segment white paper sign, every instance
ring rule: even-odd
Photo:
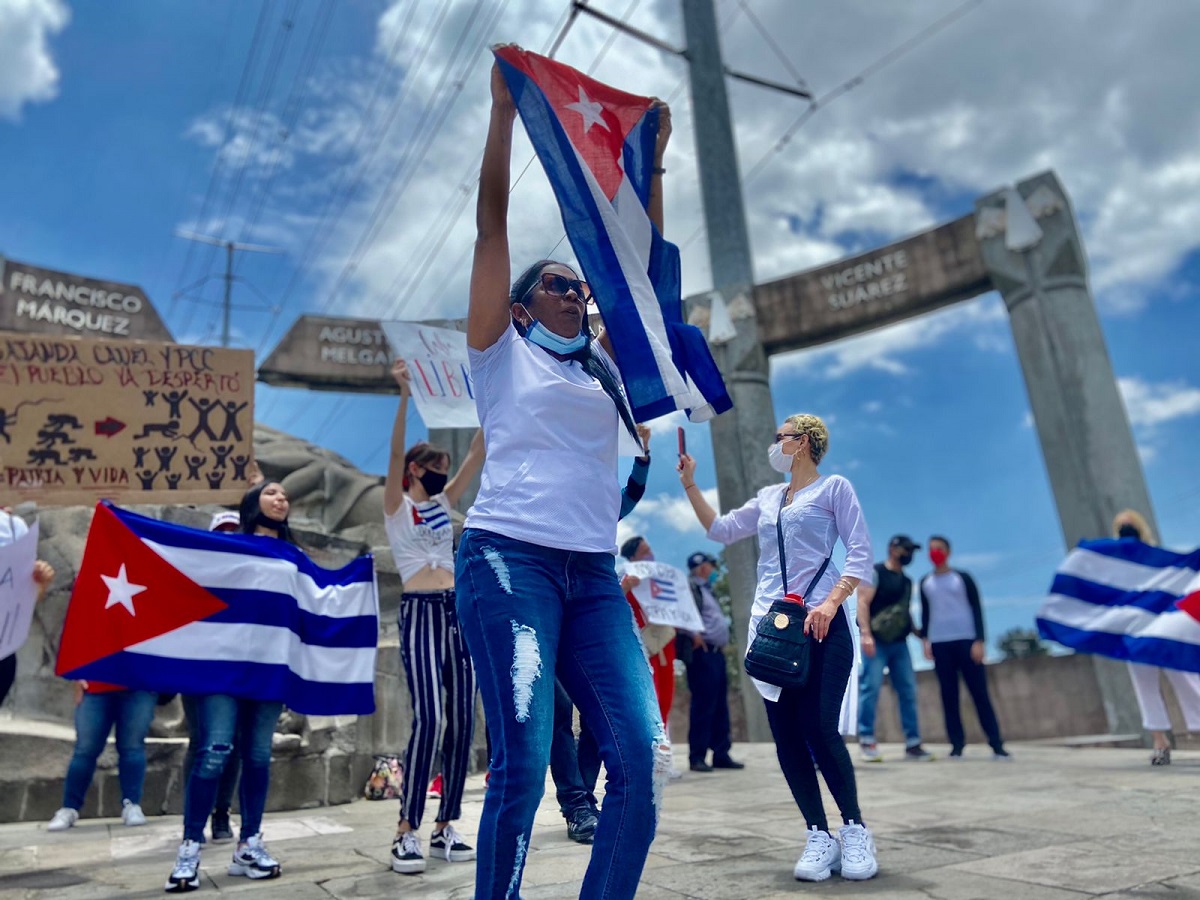
[[[0,547],[0,658],[4,658],[16,652],[24,643],[28,636],[36,602],[37,586],[33,579],[34,566],[36,559],[38,539],[38,527],[36,522],[28,532],[11,543]]]
[[[628,562],[624,573],[642,579],[632,592],[638,602],[647,621],[655,624],[666,625],[697,633],[704,632],[703,623],[698,610],[685,572],[668,564],[650,561]]]
[[[471,381],[465,333],[415,322],[394,322],[383,322],[382,326],[394,355],[407,363],[411,378],[412,395],[418,411],[427,428],[471,428],[479,426],[473,385]]]

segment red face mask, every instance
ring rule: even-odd
[[[938,547],[929,549],[929,557],[932,563],[937,567],[944,565],[948,558],[948,551]]]

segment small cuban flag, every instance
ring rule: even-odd
[[[207,532],[155,520],[101,502],[96,508],[63,629],[56,669],[57,675],[164,693],[202,694],[221,693],[252,700],[280,701],[297,712],[318,715],[374,713],[374,680],[378,625],[377,592],[371,556],[360,557],[339,570],[323,570],[295,546],[273,537]]]
[[[1039,634],[1075,650],[1172,669],[1200,672],[1200,548],[1190,553],[1178,553],[1130,539],[1083,541],[1069,554],[1056,573],[1049,598],[1037,616]]]
[[[677,598],[675,588],[671,581],[658,578],[650,578],[650,590],[652,598],[659,601],[676,602]]]
[[[644,422],[683,408],[692,421],[703,421],[733,406],[702,331],[683,322],[679,248],[665,241],[647,214],[659,118],[652,99],[621,92],[556,61],[508,45],[494,51],[519,113],[556,196],[567,233],[602,314],[635,419]]]

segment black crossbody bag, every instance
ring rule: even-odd
[[[811,659],[811,639],[803,632],[807,610],[806,603],[781,598],[773,602],[769,610],[759,622],[755,638],[744,659],[744,669],[752,678],[783,688],[803,688],[808,679]],[[786,504],[787,492],[785,488],[777,519],[777,535],[783,591],[786,597],[788,581],[782,523],[782,513]],[[806,600],[826,571],[831,559],[828,555],[802,595]]]

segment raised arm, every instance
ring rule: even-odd
[[[492,108],[480,174],[477,204],[477,235],[470,283],[467,337],[469,346],[476,350],[486,350],[498,341],[510,324],[508,297],[510,269],[507,223],[512,141],[516,110],[498,64],[494,64],[491,73]]]
[[[663,192],[663,180],[664,170],[663,163],[665,152],[672,131],[670,107],[663,101],[655,98],[654,106],[659,112],[659,130],[657,136],[654,159],[654,170],[651,177],[648,210],[649,217],[657,228],[660,234],[664,234]]]
[[[482,427],[475,434],[466,455],[454,476],[447,484],[445,491],[447,498],[452,506],[456,506],[472,481],[482,468],[485,456],[485,449]]]
[[[650,463],[650,429],[645,424],[637,424],[637,429],[643,452],[641,456],[635,458],[631,471],[621,495],[621,504],[619,519],[623,519],[630,514],[644,495]]]
[[[404,361],[400,359],[395,359],[390,373],[400,388],[400,399],[392,432],[387,474],[385,479],[384,502],[384,511],[387,516],[394,515],[403,501],[406,448],[405,444],[408,403],[411,392],[410,383],[410,374]]]

